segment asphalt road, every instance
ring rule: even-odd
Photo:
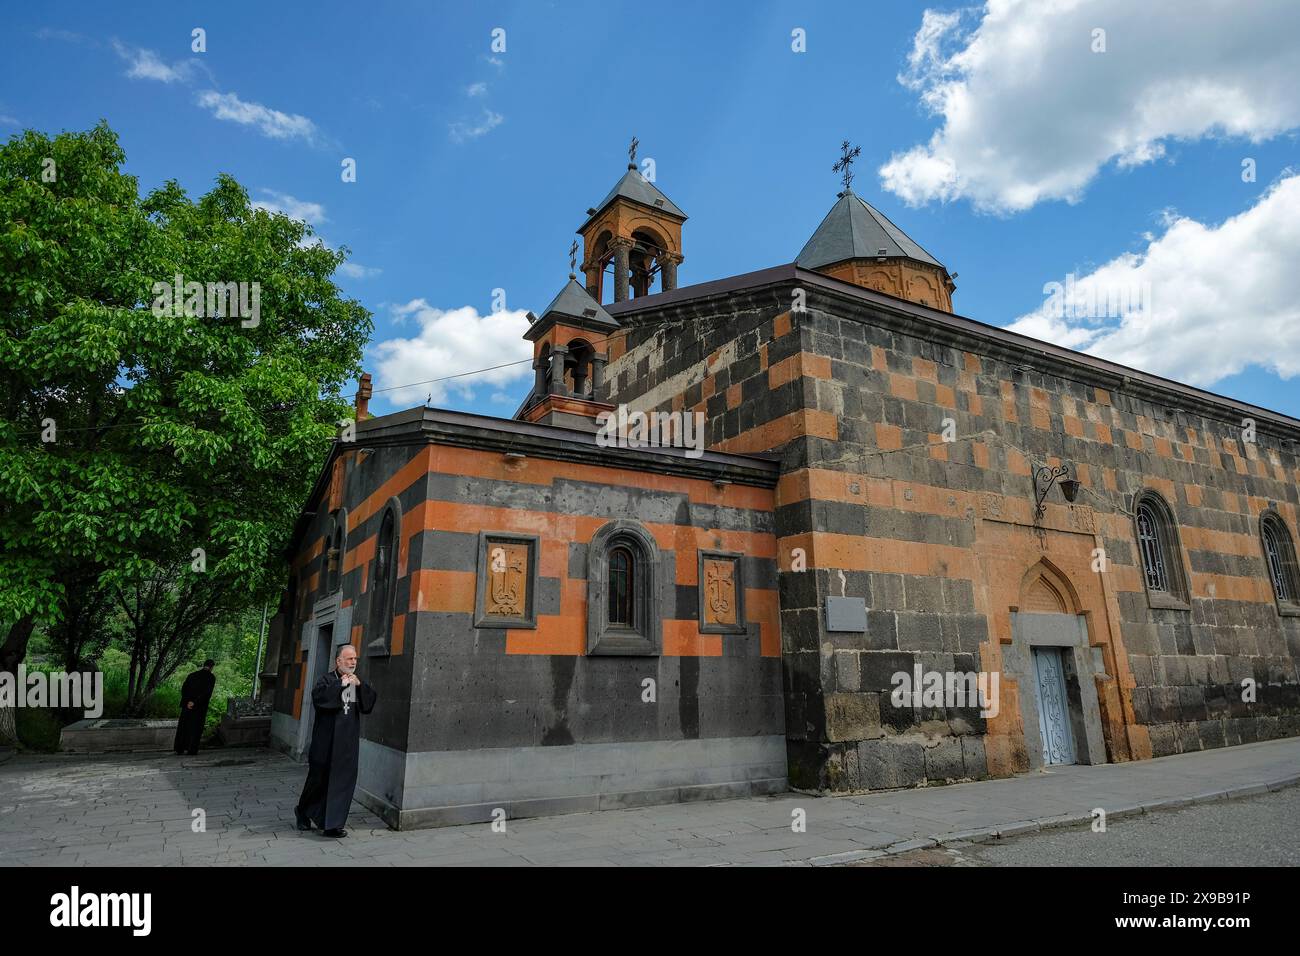
[[[1087,827],[1052,829],[999,840],[916,851],[859,865],[891,866],[1300,866],[1300,786],[1258,796],[1153,812],[1109,821],[1105,833],[1094,833]]]

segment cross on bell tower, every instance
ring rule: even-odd
[[[854,174],[851,168],[852,164],[861,152],[861,145],[850,148],[850,143],[846,140],[841,143],[841,157],[831,168],[836,172],[841,172],[844,189],[846,193],[851,191],[851,184]]]
[[[588,293],[598,302],[609,301],[605,293],[605,273],[613,267],[613,302],[649,295],[657,274],[660,280],[660,292],[677,288],[677,267],[684,259],[681,250],[681,229],[687,215],[662,193],[652,181],[638,169],[636,159],[640,141],[633,136],[627,150],[629,161],[626,172],[599,204],[587,210],[587,219],[577,231],[582,238],[583,250],[582,268]]]

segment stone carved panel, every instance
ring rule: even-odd
[[[1064,505],[1049,503],[1046,507],[1046,514],[1036,525],[1039,529],[1087,534],[1096,534],[1096,521],[1094,509],[1086,505]],[[980,519],[1034,527],[1032,518],[1033,506],[1032,498],[1026,498],[1026,503],[1018,503],[995,493],[985,492],[978,495],[978,512]]]
[[[705,623],[713,624],[734,625],[736,620],[735,563],[731,560],[706,559],[704,563],[705,573]]]
[[[523,616],[528,596],[528,546],[520,543],[490,542],[488,550],[488,591],[485,610],[488,615],[514,617]]]
[[[538,538],[530,536],[485,532],[480,534],[479,545],[477,590],[475,610],[475,627],[513,627],[532,628],[536,626],[535,602],[538,583]]]
[[[743,633],[746,629],[743,608],[743,592],[742,567],[739,555],[715,552],[700,552],[699,565],[700,627],[701,633]]]
[[[1077,505],[1070,505],[1069,510],[1069,521],[1070,529],[1078,532],[1092,534],[1096,533],[1095,513],[1093,509],[1087,506]]]

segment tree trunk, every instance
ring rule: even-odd
[[[17,744],[16,716],[16,708],[0,705],[0,746],[13,746]]]
[[[12,673],[16,682],[19,664],[24,660],[28,644],[35,625],[35,618],[29,615],[20,619],[11,626],[4,642],[0,649],[0,672]],[[9,707],[0,706],[0,746],[17,744],[16,717],[16,709]]]

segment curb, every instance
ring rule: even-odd
[[[958,844],[980,843],[1010,838],[1028,833],[1092,823],[1092,813],[1068,813],[1055,816],[1018,821],[991,827],[979,828],[900,842],[883,848],[858,850],[810,858],[800,862],[816,866],[829,866],[896,855],[927,847],[946,847]],[[1106,820],[1112,820],[1136,816],[1151,812],[1251,797],[1277,791],[1300,784],[1300,773],[1270,782],[1209,791],[1187,797],[1172,797],[1167,799],[1121,806],[1106,811]]]
[[[8,747],[0,747],[0,764],[2,764],[14,756],[16,752],[14,748]]]
[[[1189,797],[1178,797],[1119,807],[1105,812],[1108,820],[1120,819],[1157,811],[1250,797],[1278,791],[1300,783],[1300,773],[1264,784],[1252,784],[1234,788],[1211,791]],[[1068,827],[1092,822],[1092,813],[1073,813],[1051,817],[1020,821],[1004,825],[942,835],[929,842],[944,846],[960,842],[984,842],[991,839],[1003,839],[1031,832]],[[901,852],[889,846],[886,853]]]

